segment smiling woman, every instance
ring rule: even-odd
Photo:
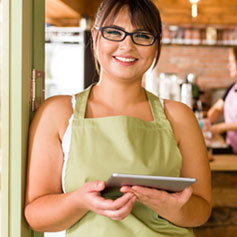
[[[201,225],[208,219],[211,209],[211,198],[210,175],[205,144],[200,128],[191,110],[182,103],[161,99],[145,90],[141,85],[142,79],[146,71],[158,62],[160,53],[161,23],[159,12],[151,0],[104,0],[99,8],[92,32],[94,55],[99,67],[99,82],[92,85],[84,91],[74,96],[55,96],[45,101],[37,112],[31,125],[29,140],[29,157],[25,213],[26,218],[30,226],[37,231],[58,231],[66,229],[66,236],[70,237],[79,236],[112,236],[116,237],[127,236],[149,236],[153,237],[170,236],[194,236],[191,227]],[[112,173],[128,173],[160,176],[187,177],[193,177],[198,180],[192,187],[188,187],[177,193],[171,193],[161,190],[141,186],[121,187],[121,196],[114,200],[105,198],[101,193],[105,188],[105,181],[110,177]]]

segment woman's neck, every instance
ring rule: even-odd
[[[102,103],[110,106],[113,107],[113,106],[119,109],[127,108],[134,105],[147,100],[146,95],[144,89],[141,85],[141,80],[127,81],[121,81],[123,80],[118,81],[105,79],[100,79],[99,83],[96,84],[93,88],[90,97],[90,99],[94,101],[98,101],[102,102]]]

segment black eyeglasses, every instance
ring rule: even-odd
[[[129,33],[121,29],[113,27],[108,26],[106,27],[99,27],[101,28],[95,27],[96,29],[101,31],[103,37],[108,40],[112,41],[119,42],[123,41],[127,36],[128,35],[130,36],[134,44],[140,45],[143,46],[149,46],[153,45],[157,38],[157,37],[150,33],[151,32],[143,31],[139,31],[131,33]]]

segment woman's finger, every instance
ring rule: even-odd
[[[136,198],[134,195],[129,201],[122,206],[121,207],[120,209],[114,210],[105,210],[103,213],[103,215],[107,216],[114,220],[121,220],[128,216],[131,211],[134,204],[136,200]]]
[[[94,182],[89,182],[84,184],[83,187],[86,193],[87,192],[98,192],[102,191],[105,187],[105,182],[103,181],[92,181]]]
[[[93,205],[96,209],[103,210],[115,210],[119,209],[126,204],[129,200],[133,198],[135,196],[131,193],[126,193],[121,197],[117,198],[116,200],[106,199],[100,196],[96,197],[93,201]]]

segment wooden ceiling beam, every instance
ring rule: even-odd
[[[95,16],[98,8],[100,4],[103,1],[99,0],[91,0],[93,1],[84,0],[84,9],[83,13],[93,19],[94,19]]]
[[[192,18],[191,13],[191,5],[189,0],[152,0],[156,4],[160,11],[161,17],[164,23],[181,25],[179,24],[191,24],[196,25],[200,24],[215,25],[237,25],[237,0],[229,0],[228,2],[224,0],[200,0],[198,3],[198,14],[196,18]]]
[[[63,1],[59,0],[46,0],[46,19],[49,18],[56,18],[54,19],[61,18],[80,18],[80,10],[79,12],[77,8],[77,10],[73,8],[67,4]]]
[[[191,5],[189,0],[152,0],[158,7],[160,11],[163,23],[178,25],[190,24],[191,25],[230,25],[234,26],[237,25],[237,0],[199,0],[198,5],[198,15],[196,18],[192,18],[191,13]],[[58,19],[63,19],[65,20],[58,20],[60,25],[60,21],[64,21],[66,23],[65,19],[77,19],[79,20],[82,15],[85,15],[93,19],[96,13],[98,7],[102,0],[46,0],[46,18],[55,21]],[[70,24],[74,24],[72,20]]]
[[[74,19],[72,18],[52,18],[46,17],[46,21],[47,23],[52,25],[55,26],[62,27],[66,27],[70,26],[75,27],[80,25],[80,20],[75,18]]]

